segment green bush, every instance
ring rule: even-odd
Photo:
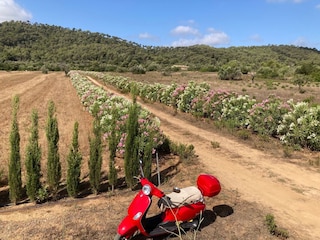
[[[247,123],[247,128],[251,129],[254,132],[256,132],[262,135],[277,136],[277,130],[278,126],[281,122],[284,114],[286,114],[291,108],[292,102],[284,102],[279,98],[274,95],[270,95],[269,97],[261,102],[254,104],[249,111]]]
[[[222,80],[240,80],[242,77],[241,67],[239,62],[237,60],[234,60],[230,61],[226,64],[220,67],[218,73],[219,78]]]
[[[310,149],[316,151],[320,151],[320,106],[310,107],[308,103],[304,102],[300,102],[295,105],[293,105],[293,109],[289,112],[283,116],[283,119],[277,129],[281,141],[286,144],[295,145],[299,145]]]
[[[273,235],[280,238],[285,239],[289,238],[289,233],[284,229],[279,228],[275,222],[274,217],[272,214],[267,214],[265,219],[266,223],[266,224],[271,235]]]
[[[144,74],[146,73],[146,69],[141,65],[137,65],[133,67],[129,70],[134,74]]]

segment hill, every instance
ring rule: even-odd
[[[143,68],[147,71],[159,70],[164,71],[174,65],[189,65],[189,70],[212,71],[217,71],[224,65],[231,61],[236,61],[240,64],[242,71],[256,71],[263,67],[275,67],[279,69],[290,66],[295,68],[310,64],[320,66],[320,52],[315,49],[284,45],[277,45],[242,47],[218,48],[202,45],[198,45],[187,47],[167,47],[145,46],[103,33],[97,33],[75,29],[71,29],[44,24],[16,21],[0,23],[0,70],[39,70],[43,68],[50,70],[76,69],[102,71],[129,71],[138,66]]]

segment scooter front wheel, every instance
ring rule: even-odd
[[[126,238],[118,234],[116,234],[114,238],[114,240],[128,240]]]

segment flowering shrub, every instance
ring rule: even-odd
[[[285,102],[281,101],[277,96],[271,95],[266,99],[261,102],[255,103],[249,111],[249,115],[246,124],[249,129],[260,134],[273,136],[274,138],[277,134],[277,129],[282,120],[284,114],[288,113],[292,108],[292,101]]]
[[[202,106],[202,116],[208,118],[210,118],[214,120],[219,120],[221,119],[223,104],[222,106],[222,101],[236,95],[235,93],[231,93],[227,91],[220,90],[216,91],[215,90],[211,90],[208,92],[201,98],[196,99],[196,101],[194,100],[192,105],[192,109],[194,112],[193,108],[198,109]]]
[[[206,93],[210,88],[208,84],[205,83],[199,84],[194,83],[196,82],[190,81],[186,87],[181,91],[181,94],[178,94],[177,105],[178,109],[184,112],[190,112],[192,103],[195,98],[200,97],[201,97],[201,95]]]
[[[247,95],[243,96],[233,92],[211,90],[207,83],[199,84],[192,81],[187,84],[178,85],[174,83],[170,85],[164,85],[159,83],[153,84],[146,84],[130,81],[123,77],[115,77],[107,75],[102,75],[98,73],[91,73],[103,80],[106,83],[114,85],[122,91],[130,92],[130,87],[135,86],[139,91],[140,96],[151,101],[158,101],[172,107],[184,112],[188,112],[198,117],[210,118],[217,121],[225,121],[234,127],[248,128],[255,132],[275,137],[280,136],[280,140],[284,143],[298,145],[309,148],[313,150],[320,150],[319,138],[320,130],[319,124],[320,118],[319,107],[309,107],[307,103],[299,103],[295,104],[291,101],[283,102],[275,96],[271,96],[259,103],[254,99],[250,99]],[[95,101],[104,101],[99,98]]]
[[[293,106],[293,110],[284,115],[281,124],[278,126],[277,131],[280,136],[280,140],[286,144],[299,145],[303,147],[307,147],[313,150],[320,151],[320,106],[314,107],[309,107],[309,104],[305,102],[300,102]]]
[[[98,105],[99,109],[98,115],[100,120],[104,138],[106,139],[110,136],[112,125],[112,119],[116,118],[116,129],[119,142],[117,151],[122,154],[124,153],[124,145],[126,137],[126,121],[128,117],[128,113],[131,102],[121,97],[116,96],[95,85],[89,81],[83,76],[77,72],[73,71],[70,74],[71,80],[73,85],[77,91],[82,103],[87,110],[91,113],[96,105]],[[164,137],[159,127],[160,123],[159,119],[152,117],[149,111],[141,108],[139,115],[139,133],[141,145],[140,146],[142,150],[145,143],[152,140],[154,149],[155,148],[163,143]]]
[[[172,84],[166,87],[161,91],[160,102],[168,106],[176,107],[176,101],[174,97],[172,97],[173,92],[177,89],[177,85],[176,83],[172,83]]]
[[[221,120],[226,120],[230,122],[232,122],[233,127],[245,127],[245,125],[248,115],[248,113],[251,108],[255,103],[255,99],[250,99],[248,95],[240,95],[236,96],[232,96],[228,98],[223,99],[222,102],[222,109]]]

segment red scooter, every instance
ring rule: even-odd
[[[129,239],[136,235],[141,234],[147,237],[157,237],[163,235],[167,235],[170,233],[176,233],[179,229],[196,229],[199,224],[199,220],[195,218],[205,209],[204,196],[211,197],[215,196],[220,193],[221,187],[218,179],[211,175],[207,174],[202,174],[197,177],[197,187],[193,186],[180,189],[175,187],[173,192],[166,195],[145,177],[144,176],[142,168],[142,164],[140,161],[140,167],[141,177],[139,178],[142,188],[135,197],[128,208],[128,214],[122,221],[118,227],[117,233],[114,240],[122,240]],[[159,198],[158,205],[161,211],[161,213],[151,217],[146,216],[152,202],[152,196],[155,196]]]

